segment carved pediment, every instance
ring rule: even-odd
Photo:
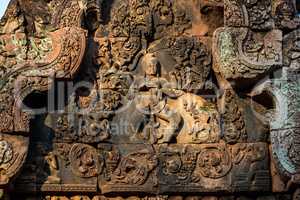
[[[12,0],[0,24],[0,199],[93,200],[106,199],[111,200],[120,199],[155,200],[193,198],[209,200],[230,199],[299,200],[300,169],[299,82],[299,21],[296,0],[130,0]]]

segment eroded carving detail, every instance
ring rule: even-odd
[[[0,187],[7,184],[10,180],[12,178],[16,175],[21,167],[24,163],[26,158],[28,147],[28,138],[26,138],[22,136],[12,136],[4,134],[1,134],[0,139],[0,154],[1,158],[0,163]]]
[[[271,71],[275,70],[278,66],[282,65],[282,34],[278,29],[267,33],[264,37],[262,37],[246,28],[222,28],[215,32],[213,52],[215,53],[214,58],[214,69],[216,73],[220,73],[221,77],[231,81],[235,81],[237,84],[233,86],[239,87],[243,87],[243,80],[256,80]]]
[[[0,24],[0,198],[20,199],[75,200],[155,200],[180,199],[229,200],[260,199],[281,200],[298,199],[300,178],[299,74],[299,20],[297,3],[292,0],[200,0],[193,1],[171,0],[12,0]],[[257,86],[261,79],[274,79]],[[35,193],[42,197],[33,197]],[[186,196],[190,193],[196,196]]]

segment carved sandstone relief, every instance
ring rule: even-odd
[[[27,21],[28,27],[25,27],[25,22],[31,16],[24,16],[22,9],[30,8],[20,2],[16,1],[12,1],[6,14],[1,23],[1,56],[0,54],[1,62],[1,118],[3,119],[1,123],[1,134],[5,134],[5,136],[1,136],[9,139],[12,144],[10,144],[12,157],[12,162],[4,163],[4,175],[6,178],[1,183],[1,187],[5,184],[17,173],[23,164],[27,153],[30,128],[29,122],[33,117],[32,111],[25,108],[23,103],[27,96],[36,91],[47,91],[54,78],[71,78],[78,70],[85,51],[86,38],[86,34],[84,30],[79,28],[66,27],[59,30],[42,33],[37,29],[35,30],[40,32],[35,35],[28,32],[34,30],[29,28],[31,24]],[[16,135],[15,134],[25,135],[23,139]],[[3,148],[8,145],[4,139]],[[4,154],[8,150],[3,150]]]
[[[270,111],[268,115],[273,119],[270,122],[271,135],[270,136],[273,156],[277,167],[276,169],[280,173],[282,177],[282,181],[286,183],[286,187],[288,187],[292,184],[298,183],[299,166],[297,162],[299,155],[297,155],[298,151],[298,134],[299,104],[297,100],[298,99],[299,91],[298,92],[299,86],[298,79],[293,68],[283,67],[281,72],[280,77],[275,80],[269,82],[265,82],[260,86],[263,90],[268,92],[272,95],[274,99],[275,109]],[[287,188],[283,188],[284,191]]]
[[[243,87],[247,87],[247,84],[255,82],[277,68],[282,65],[282,34],[280,30],[273,30],[262,34],[253,32],[247,28],[233,28],[230,27],[226,28],[221,28],[216,31],[214,37],[214,45],[213,52],[215,53],[214,58],[214,71],[223,79],[225,79],[234,83],[232,87],[236,87],[239,89]]]
[[[299,199],[299,115],[298,111],[299,37],[299,19],[296,0],[201,0],[190,1],[176,0],[117,0],[113,1],[95,0],[12,0],[0,24],[0,115],[2,120],[0,124],[0,199],[96,200],[103,199],[165,200],[169,199],[240,200],[254,199],[261,200]]]

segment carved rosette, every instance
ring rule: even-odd
[[[208,147],[201,152],[200,151],[199,158],[197,165],[198,164],[200,168],[200,173],[205,177],[216,179],[220,178],[224,176],[230,171],[231,167],[231,161],[230,156],[226,150],[221,147],[219,148],[215,147],[211,146],[213,147]]]
[[[198,198],[206,200],[229,199],[299,199],[300,170],[299,81],[299,20],[295,0],[199,0],[195,1],[169,0],[13,0],[0,25],[0,160],[0,200],[6,190],[12,193],[12,200],[24,194],[40,194],[44,200],[116,200],[166,200]],[[49,102],[33,95],[45,93],[58,95],[58,100],[67,99],[62,105],[55,105],[61,102]],[[74,87],[62,97],[58,83],[71,81]],[[42,104],[53,103],[56,110],[44,108],[35,111],[34,106],[37,102]],[[257,89],[255,84],[265,78],[275,78]]]

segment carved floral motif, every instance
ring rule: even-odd
[[[74,144],[71,149],[70,152],[70,163],[74,174],[80,177],[90,177],[95,176],[101,173],[103,165],[103,161],[96,152],[96,150],[91,147],[87,145],[79,144]]]
[[[21,167],[24,163],[26,158],[28,147],[28,138],[26,138],[22,136],[13,136],[1,134],[0,137],[0,187],[2,187],[7,184],[10,180],[10,179],[14,177],[20,169]]]
[[[225,20],[225,26],[238,27],[247,27],[258,30],[268,30],[274,27],[274,22],[271,15],[272,9],[271,5],[273,1],[269,0],[259,0],[255,1],[239,0],[224,0],[225,14],[224,13]]]
[[[299,83],[299,19],[296,2],[291,0],[199,0],[195,1],[173,0],[116,0],[112,1],[96,0],[12,0],[0,24],[0,198],[38,199],[32,195],[41,194],[41,199],[54,200],[126,200],[202,199],[206,200],[233,199],[273,199],[298,199],[300,178]],[[266,78],[275,78],[261,86],[255,84]],[[63,95],[59,92],[67,86],[74,86]],[[61,82],[70,82],[59,89]],[[61,99],[67,100],[60,104]]]

